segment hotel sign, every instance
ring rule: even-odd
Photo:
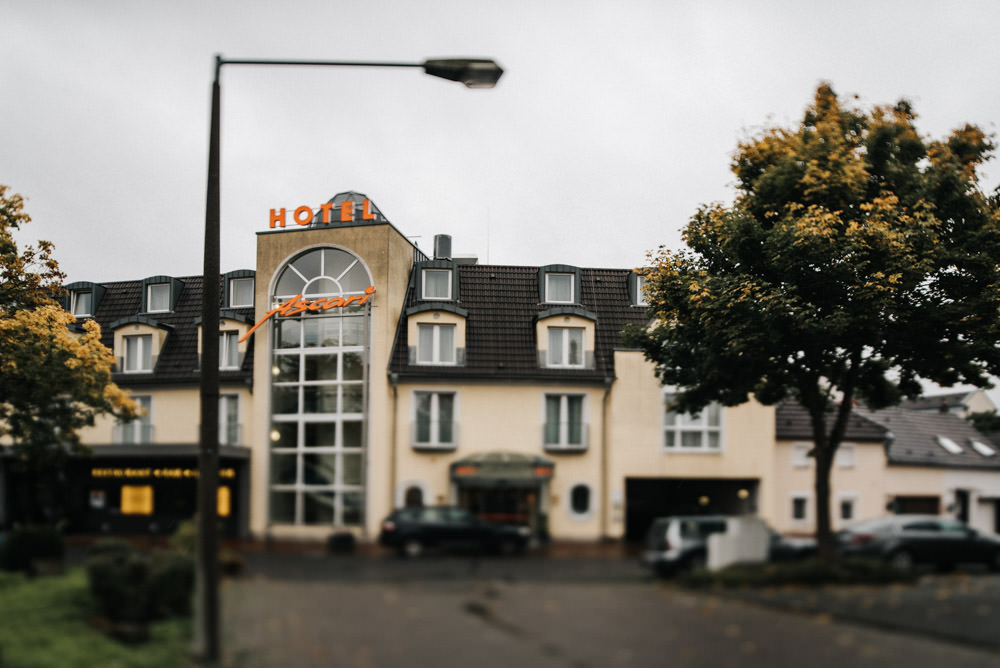
[[[319,222],[323,224],[340,223],[350,223],[362,221],[375,221],[377,217],[370,200],[366,198],[359,203],[351,200],[346,200],[339,203],[327,202],[319,206]],[[305,227],[312,223],[317,214],[311,206],[303,205],[294,209],[291,216],[292,221],[297,225]],[[286,208],[272,209],[270,209],[269,229],[285,228],[288,223],[287,212]]]
[[[239,339],[240,344],[247,339],[253,332],[273,316],[278,315],[285,317],[295,316],[307,312],[325,311],[335,308],[341,308],[353,305],[361,306],[367,303],[377,290],[374,286],[367,286],[364,295],[354,295],[346,297],[339,297],[304,299],[302,294],[298,294],[265,314],[262,318]]]

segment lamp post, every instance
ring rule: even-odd
[[[504,72],[492,59],[430,59],[421,63],[299,60],[226,59],[217,54],[212,96],[206,210],[202,307],[202,350],[200,392],[201,404],[198,499],[197,602],[196,652],[208,663],[218,662],[221,653],[219,639],[219,572],[217,556],[217,500],[219,444],[218,433],[219,370],[219,351],[215,339],[219,328],[220,286],[220,74],[223,65],[420,68],[430,75],[461,83],[470,88],[492,88]]]

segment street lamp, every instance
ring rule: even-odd
[[[218,346],[214,340],[219,328],[220,286],[220,71],[224,65],[421,68],[430,75],[462,83],[470,88],[492,88],[503,74],[502,68],[491,59],[433,59],[420,63],[294,60],[226,59],[217,54],[212,94],[211,118],[205,228],[202,309],[202,352],[200,390],[201,400],[198,500],[198,546],[197,563],[198,587],[196,607],[199,615],[197,651],[207,662],[217,662],[220,658],[217,542],[218,424],[219,379]]]

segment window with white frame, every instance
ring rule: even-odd
[[[673,395],[665,395],[664,404],[664,447],[671,451],[698,452],[719,452],[721,448],[721,405],[715,402],[711,403],[699,413],[680,413],[671,408]]]
[[[140,409],[136,418],[132,420],[118,423],[115,428],[114,442],[121,444],[145,444],[152,443],[153,428],[152,423],[152,397],[145,395],[131,396],[131,399],[137,404]]]
[[[219,441],[220,445],[239,445],[241,436],[240,432],[239,409],[239,397],[235,394],[221,394],[219,400]]]
[[[153,368],[152,341],[152,334],[123,336],[124,351],[122,371],[128,373],[151,372]]]
[[[455,325],[441,324],[418,324],[417,364],[455,365],[456,361]]]
[[[547,367],[584,367],[583,347],[584,343],[584,329],[577,327],[548,327],[548,336]]]
[[[254,278],[244,277],[246,278],[234,278],[230,280],[230,307],[248,307],[253,306]]]
[[[147,312],[165,312],[170,310],[170,284],[167,283],[147,284]]]
[[[635,274],[636,288],[636,292],[635,296],[636,300],[636,305],[641,306],[645,306],[649,304],[645,293],[645,288],[647,281],[645,276],[640,274]]]
[[[271,381],[269,499],[268,514],[272,525],[364,526],[365,467],[368,349],[370,334],[370,305],[288,316],[271,322]],[[358,256],[340,248],[311,248],[293,258],[281,269],[268,302],[274,306],[300,293],[309,298],[332,298],[365,295],[372,278]]]
[[[856,449],[854,444],[848,443],[842,443],[838,448],[835,455],[835,463],[838,468],[854,468],[856,459]]]
[[[455,392],[429,392],[419,391],[414,393],[414,408],[415,412],[414,421],[413,442],[414,446],[429,447],[455,447],[456,441],[455,409],[456,399]]]
[[[810,521],[811,517],[811,496],[806,493],[793,493],[790,498],[790,516],[792,521],[796,523],[806,523]]]
[[[566,273],[545,273],[545,302],[550,303],[574,303],[574,274]]]
[[[792,463],[795,468],[807,468],[813,463],[813,459],[809,454],[812,449],[812,443],[794,443],[792,447]]]
[[[222,331],[219,335],[219,369],[238,369],[240,365],[238,346],[239,332],[234,331]]]
[[[576,449],[586,447],[586,431],[584,421],[584,395],[570,394],[545,394],[545,410],[544,443],[546,448],[558,448]]]
[[[73,291],[71,294],[71,313],[76,316],[83,316],[92,315],[93,292],[89,291]]]
[[[858,498],[857,494],[849,493],[843,493],[838,496],[837,516],[842,523],[848,523],[854,521],[857,517],[857,508]]]
[[[449,269],[422,269],[422,299],[427,300],[452,300],[452,271]]]

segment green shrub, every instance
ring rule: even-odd
[[[194,585],[194,565],[189,556],[174,552],[146,554],[133,550],[112,550],[89,557],[86,567],[90,591],[102,615],[115,622],[144,622],[154,619],[189,614]]]
[[[154,555],[149,580],[149,595],[151,600],[152,612],[155,618],[189,615],[191,610],[191,602],[195,584],[195,571],[193,559],[187,555],[174,552],[161,552]]]
[[[13,530],[7,534],[0,547],[0,568],[12,571],[19,571],[30,574],[34,573],[33,563],[39,560],[63,560],[65,553],[65,543],[62,535],[55,527],[30,526]]]
[[[100,539],[88,547],[87,552],[88,558],[108,554],[129,554],[136,551],[135,546],[130,542],[121,538],[110,537]]]

